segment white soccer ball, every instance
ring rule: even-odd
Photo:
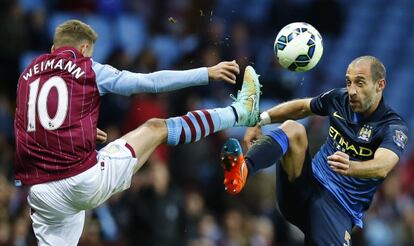
[[[303,72],[312,69],[319,61],[323,52],[323,44],[321,35],[314,27],[307,23],[303,22],[295,22],[288,25],[281,29],[276,38],[274,44],[274,52],[281,66],[295,72]]]

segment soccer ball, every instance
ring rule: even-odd
[[[276,38],[274,44],[274,52],[281,66],[295,72],[303,72],[312,69],[319,61],[323,52],[323,47],[322,38],[319,32],[314,27],[307,23],[303,22],[295,22],[288,25],[281,29]]]

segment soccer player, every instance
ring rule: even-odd
[[[228,194],[238,194],[245,184],[247,176],[276,163],[277,167],[276,185],[279,208],[286,219],[297,226],[304,232],[306,245],[351,245],[351,231],[354,225],[362,228],[363,224],[362,219],[364,211],[368,209],[377,188],[397,163],[407,143],[407,127],[402,118],[384,103],[383,94],[386,84],[386,71],[384,66],[377,58],[370,56],[363,56],[355,59],[348,66],[345,77],[346,88],[334,89],[313,98],[299,99],[280,104],[262,113],[258,126],[246,130],[244,142],[249,149],[244,156],[239,142],[235,139],[229,139],[223,146],[221,159],[225,177],[224,184]],[[308,141],[305,128],[295,120],[304,118],[314,114],[329,117],[330,124],[327,138],[325,143],[312,159],[308,152]],[[261,126],[273,122],[283,123],[275,130],[271,131],[266,135],[261,135]]]
[[[151,119],[133,131],[110,143],[97,153],[95,140],[106,141],[106,133],[97,129],[98,115],[101,95],[112,93],[127,95],[143,92],[157,93],[175,90],[190,86],[204,85],[213,80],[223,80],[233,84],[240,69],[236,62],[222,62],[214,66],[182,71],[163,71],[147,74],[134,73],[127,71],[120,71],[108,65],[99,64],[91,59],[97,34],[89,25],[77,20],[69,20],[56,27],[51,53],[42,55],[34,59],[21,75],[18,82],[15,122],[16,152],[15,173],[16,185],[29,185],[28,202],[30,206],[33,229],[39,245],[76,245],[81,235],[85,217],[85,210],[98,206],[114,194],[129,188],[132,176],[144,163],[157,146],[162,143],[173,145],[193,142],[208,135],[226,128],[236,126],[255,126],[259,118],[259,108],[260,86],[257,75],[252,67],[248,66],[245,71],[243,85],[235,101],[230,107],[207,110],[197,110],[180,117],[165,119]]]

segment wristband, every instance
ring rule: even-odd
[[[264,111],[266,112],[262,112],[260,115],[260,120],[258,124],[261,126],[263,126],[271,123],[271,119],[269,114],[267,113],[269,112]]]

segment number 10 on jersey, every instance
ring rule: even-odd
[[[43,127],[48,130],[55,130],[59,128],[63,123],[66,117],[68,109],[68,90],[67,86],[65,82],[62,78],[58,76],[50,77],[39,89],[40,79],[39,78],[32,82],[29,86],[29,90],[28,111],[27,113],[28,121],[27,131],[30,132],[36,131],[36,107],[37,109],[37,113],[40,122]],[[47,106],[47,102],[50,92],[53,87],[55,87],[57,91],[58,99],[57,108],[55,116],[51,118],[48,112]]]

